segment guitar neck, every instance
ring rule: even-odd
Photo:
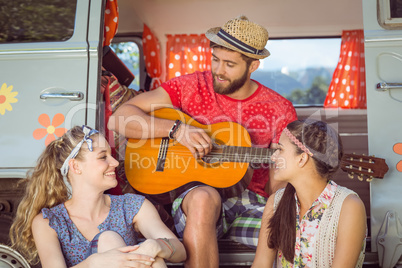
[[[222,153],[222,157],[225,162],[231,162],[254,163],[269,163],[271,162],[270,158],[274,152],[274,149],[264,148],[246,147],[232,146],[225,146]]]

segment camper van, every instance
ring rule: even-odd
[[[3,2],[0,13],[0,267],[30,267],[25,259],[9,246],[8,232],[23,192],[21,184],[47,144],[75,125],[90,125],[105,134],[115,151],[117,160],[124,162],[126,140],[108,130],[106,123],[110,115],[122,102],[144,91],[152,90],[171,77],[210,69],[210,52],[209,43],[204,34],[209,28],[221,26],[228,20],[242,15],[266,28],[269,33],[269,40],[266,47],[272,55],[261,61],[259,69],[252,74],[252,78],[280,93],[292,102],[299,118],[312,118],[327,121],[340,132],[345,152],[352,155],[337,173],[336,182],[355,191],[364,202],[367,214],[368,232],[364,267],[377,267],[392,268],[402,264],[402,131],[401,116],[402,90],[402,0],[303,0],[264,1],[260,0],[168,0],[104,0],[36,1],[14,0]],[[251,267],[255,250],[224,238],[219,240],[220,267]],[[123,171],[120,191],[135,192],[136,190]],[[182,264],[167,264],[172,267],[182,267]]]

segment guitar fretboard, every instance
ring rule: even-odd
[[[269,163],[271,162],[270,158],[274,151],[273,149],[263,148],[248,147],[230,146],[225,146],[223,149],[222,158],[224,161],[222,162],[232,162],[255,163]]]

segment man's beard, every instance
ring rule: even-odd
[[[242,77],[232,81],[228,80],[225,76],[220,76],[223,80],[229,81],[229,85],[225,87],[223,87],[220,83],[216,81],[217,75],[212,72],[213,78],[213,87],[215,92],[219,94],[225,95],[229,95],[234,93],[236,92],[244,85],[248,78],[248,73],[249,72],[245,71]]]

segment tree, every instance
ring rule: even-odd
[[[289,100],[294,104],[311,104],[324,103],[325,99],[328,89],[328,85],[324,78],[320,76],[316,76],[313,81],[311,88],[305,91],[298,89],[294,90],[287,98]]]
[[[4,1],[0,7],[0,42],[29,42],[52,41],[61,41],[69,39],[72,35],[74,31],[74,26],[76,6],[76,1],[54,0],[42,0],[37,3],[33,4],[31,0],[14,0],[10,1]]]
[[[114,43],[110,44],[110,46],[114,51],[116,54],[123,62],[129,69],[134,75],[138,79],[134,79],[134,80],[130,86],[137,90],[139,89],[139,58],[140,56],[138,47],[136,43],[132,42],[123,42],[119,43]]]

